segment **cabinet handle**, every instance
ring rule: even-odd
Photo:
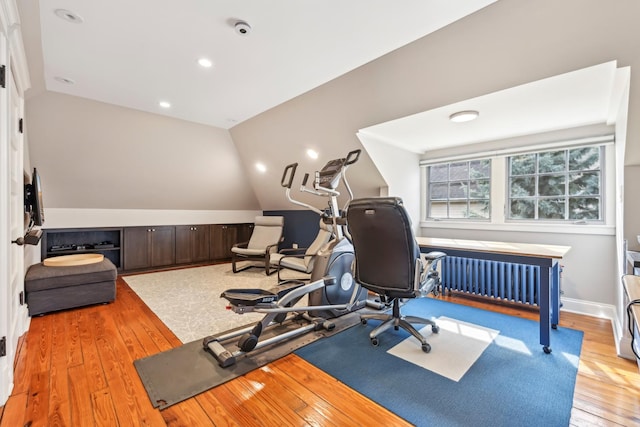
[[[153,232],[157,231],[155,229],[151,229],[152,233]]]

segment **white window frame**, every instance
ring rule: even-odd
[[[609,135],[588,138],[500,150],[467,155],[434,159],[425,159],[420,162],[421,174],[421,218],[420,227],[425,228],[479,229],[489,230],[555,233],[611,235],[615,235],[615,173],[616,169],[615,160],[614,135]],[[507,157],[519,154],[547,151],[557,149],[575,148],[590,145],[604,145],[604,163],[601,167],[602,173],[602,209],[603,217],[601,221],[595,222],[576,221],[524,220],[506,219],[506,213],[508,197],[508,172]],[[450,219],[427,219],[427,167],[431,165],[466,160],[491,159],[491,177],[490,220],[484,220],[464,219],[460,220]]]

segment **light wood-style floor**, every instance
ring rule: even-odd
[[[132,361],[182,344],[144,304],[122,279],[117,279],[117,300],[111,304],[88,307],[33,318],[29,332],[21,339],[15,366],[15,384],[13,392],[5,407],[0,408],[0,427],[37,426],[224,426],[299,425],[334,426],[369,425],[402,426],[409,424],[296,356],[291,355],[163,411],[153,409]],[[577,426],[640,425],[640,375],[636,363],[616,357],[610,321],[562,312],[560,325],[585,331],[572,412],[571,424]],[[459,297],[444,297],[445,300],[528,318],[537,319],[536,311],[486,303]]]

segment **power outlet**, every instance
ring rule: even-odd
[[[298,249],[298,245],[297,243],[293,243],[292,246],[293,249]]]

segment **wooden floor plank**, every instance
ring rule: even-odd
[[[161,411],[153,408],[133,365],[135,359],[181,345],[180,341],[119,277],[117,281],[117,299],[111,304],[88,307],[32,318],[30,329],[21,339],[15,361],[14,389],[5,406],[0,409],[0,427],[63,425],[130,426],[253,426],[273,424],[331,426],[370,425],[372,419],[379,425],[407,426],[408,423],[294,355],[290,355],[244,376]],[[574,397],[571,420],[573,426],[591,426],[640,425],[640,373],[635,362],[617,357],[610,320],[562,312],[559,325],[585,331]],[[529,308],[487,302],[454,295],[438,297],[444,300],[537,321],[538,312]]]

